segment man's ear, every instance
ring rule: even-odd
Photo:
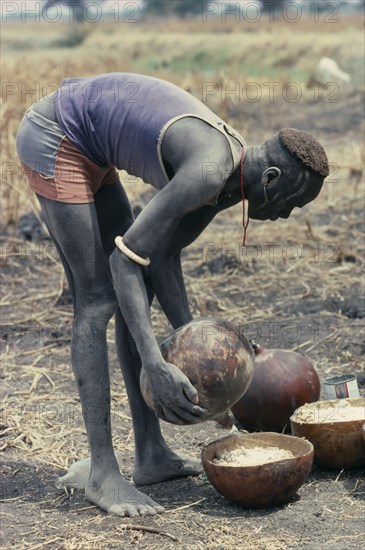
[[[262,174],[261,183],[264,185],[268,185],[269,183],[278,181],[281,175],[281,170],[277,167],[268,167]]]

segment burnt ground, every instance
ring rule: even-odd
[[[364,471],[342,473],[317,470],[311,473],[306,483],[300,490],[298,496],[285,506],[264,510],[244,511],[238,506],[226,501],[206,481],[193,478],[161,484],[146,488],[149,495],[156,499],[166,507],[167,512],[157,518],[145,518],[128,520],[112,517],[88,505],[80,493],[70,496],[57,493],[54,487],[55,471],[26,462],[6,461],[3,465],[3,475],[6,480],[7,493],[2,498],[6,501],[3,505],[4,517],[13,522],[5,521],[4,539],[5,547],[27,547],[26,543],[41,543],[52,548],[199,548],[229,549],[236,548],[358,548],[363,536],[362,511],[364,485],[360,478]],[[160,533],[122,530],[126,524],[156,528]],[[195,451],[200,438],[195,434]],[[169,540],[167,534],[178,540]],[[199,430],[206,438],[204,430]]]
[[[276,550],[289,548],[324,549],[347,549],[361,547],[365,536],[365,470],[333,471],[315,468],[294,499],[284,506],[265,510],[244,510],[222,498],[204,478],[178,480],[146,488],[146,492],[165,506],[168,512],[156,518],[124,519],[109,516],[88,503],[80,492],[66,493],[55,489],[55,480],[73,461],[87,456],[87,444],[69,360],[69,348],[72,311],[62,271],[52,244],[28,219],[2,236],[3,281],[2,286],[2,336],[1,501],[2,547],[22,549],[51,548],[70,549],[206,549],[227,550],[233,548]],[[272,130],[287,125],[312,131],[329,149],[330,160],[339,166],[317,200],[288,219],[273,223],[251,222],[248,231],[248,248],[241,252],[241,212],[239,207],[218,217],[197,241],[183,253],[183,265],[190,302],[195,317],[208,315],[227,319],[243,327],[246,334],[264,346],[297,350],[307,356],[316,368],[322,383],[326,375],[352,372],[357,375],[361,395],[365,395],[364,356],[364,211],[360,146],[362,103],[360,95],[350,94],[347,101],[330,105],[307,103],[300,107],[286,104],[267,105],[253,111],[242,105],[239,112],[231,113],[231,124],[239,127],[239,117],[244,116],[250,134],[259,140],[269,136]],[[115,445],[125,456],[123,471],[127,477],[132,474],[133,440],[128,404],[113,345],[113,325],[108,333],[112,387],[112,409]],[[165,436],[174,449],[197,456],[206,442],[226,434],[212,422],[193,427],[162,426]],[[154,304],[152,316],[156,334],[160,337],[167,335],[170,329],[158,306]],[[133,185],[130,192],[135,204],[144,204],[146,187]]]

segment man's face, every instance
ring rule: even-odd
[[[301,208],[316,198],[319,193],[319,189],[314,189],[307,185],[310,174],[305,170],[299,172],[296,178],[288,178],[283,174],[277,179],[266,184],[262,183],[257,185],[250,197],[249,203],[248,214],[251,219],[276,221],[279,218],[287,219],[295,207]],[[303,188],[307,189],[303,193]]]

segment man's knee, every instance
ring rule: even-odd
[[[77,305],[75,313],[75,320],[89,324],[93,322],[100,325],[107,324],[114,314],[117,307],[117,300],[114,292],[103,296],[97,296],[89,295],[86,301]],[[75,303],[77,304],[77,298]]]
[[[94,305],[94,311],[96,314],[98,319],[108,322],[112,317],[115,313],[117,306],[117,302],[115,294],[102,300],[97,302]]]

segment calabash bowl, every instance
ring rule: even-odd
[[[313,402],[298,408],[291,417],[291,426],[293,435],[307,438],[314,445],[314,460],[318,466],[330,469],[351,469],[365,464],[365,447],[362,432],[362,426],[365,420],[365,398],[355,398],[341,399]]]
[[[228,499],[246,508],[260,508],[276,506],[287,502],[295,494],[305,481],[312,467],[314,453],[312,444],[306,440],[292,436],[268,432],[260,433],[231,435],[212,442],[205,447],[202,452],[202,461],[205,472],[210,482],[217,491]],[[248,466],[223,465],[219,464],[219,459],[225,452],[261,448],[271,448],[273,447],[292,452],[292,457],[272,462],[264,462],[264,458],[260,464]]]

